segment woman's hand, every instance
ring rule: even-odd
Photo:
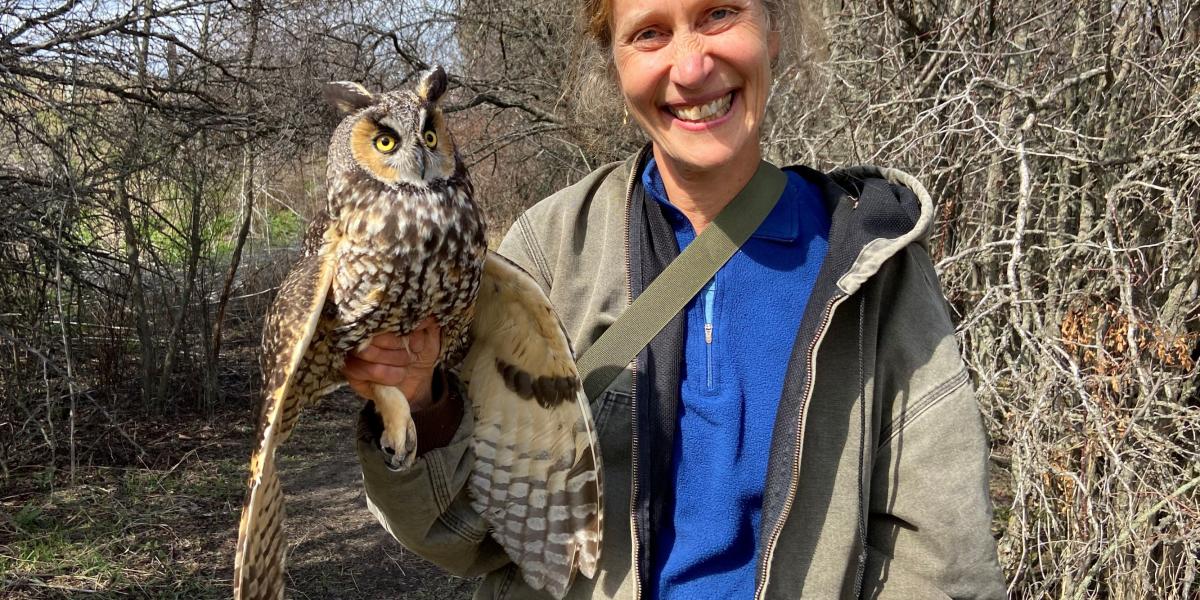
[[[434,317],[427,317],[407,337],[384,333],[374,337],[369,346],[348,355],[342,371],[352,389],[360,396],[374,400],[372,384],[398,387],[405,395],[414,413],[429,407],[436,400],[432,397],[433,377],[441,350],[440,329]]]

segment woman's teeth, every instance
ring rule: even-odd
[[[702,105],[684,106],[675,106],[669,107],[669,111],[676,117],[682,120],[697,122],[709,121],[722,116],[729,111],[732,102],[733,92],[731,92],[722,97]]]

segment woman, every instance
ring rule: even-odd
[[[794,166],[777,205],[754,234],[687,307],[592,405],[601,439],[606,490],[605,545],[597,578],[576,580],[570,598],[749,598],[756,597],[1000,598],[1005,592],[989,529],[985,435],[925,244],[933,206],[922,186],[901,173],[870,169],[826,175]],[[773,0],[585,0],[590,36],[608,56],[628,113],[651,141],[647,149],[623,163],[610,164],[533,207],[516,221],[499,250],[531,273],[549,293],[579,351],[584,352],[661,270],[724,210],[760,167],[759,137],[775,59],[780,52],[783,9]],[[466,502],[468,410],[429,361],[440,340],[431,322],[410,336],[411,358],[397,338],[382,338],[348,362],[345,372],[361,394],[367,381],[401,386],[415,400],[421,458],[410,471],[390,473],[371,442],[359,446],[372,511],[403,544],[456,574],[487,574],[476,597],[534,598]]]

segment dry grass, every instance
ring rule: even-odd
[[[28,471],[0,497],[0,574],[0,596],[11,598],[75,597],[86,592],[90,597],[223,598],[229,595],[230,524],[235,522],[243,487],[246,439],[251,434],[245,426],[218,431],[192,421],[180,431],[164,431],[158,442],[146,445],[143,457],[156,464],[172,463],[168,467],[87,465],[76,470],[77,485],[65,487],[62,472]],[[244,414],[230,414],[233,422],[245,422]]]
[[[94,465],[78,469],[76,486],[64,486],[65,472],[27,471],[0,492],[0,597],[17,599],[82,597],[111,598],[118,597],[212,599],[230,597],[234,541],[245,485],[246,464],[253,436],[248,405],[245,410],[226,410],[212,419],[157,420],[129,433],[144,446],[137,465]],[[283,450],[282,470],[288,505],[288,594],[294,598],[405,598],[449,600],[469,598],[474,582],[450,576],[399,546],[367,512],[352,442],[359,401],[347,394],[328,398],[321,407],[307,411],[294,437]]]

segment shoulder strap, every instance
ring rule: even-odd
[[[593,399],[605,390],[617,376],[634,358],[699,291],[733,255],[758,227],[774,207],[786,186],[787,176],[779,169],[763,161],[750,181],[702,233],[677,257],[654,280],[576,362],[587,398]]]

